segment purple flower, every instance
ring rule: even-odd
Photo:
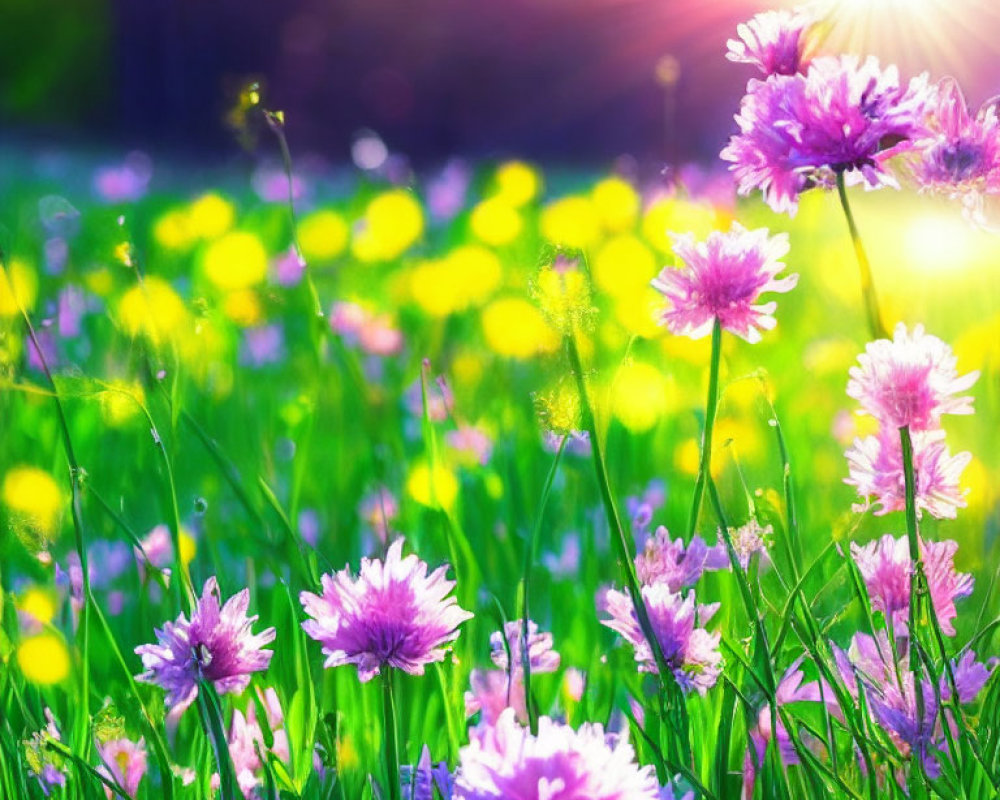
[[[465,204],[466,196],[471,179],[471,169],[462,161],[454,159],[446,164],[438,176],[428,184],[427,193],[427,205],[432,217],[440,221],[448,221],[455,217]]]
[[[874,514],[879,515],[905,509],[905,480],[901,440],[897,430],[891,428],[881,430],[878,435],[855,440],[854,447],[846,452],[850,475],[844,482],[855,487],[865,502],[855,506],[855,510],[866,511],[873,503],[881,507]],[[944,431],[921,431],[911,434],[915,480],[915,498],[918,518],[924,510],[936,518],[956,518],[958,509],[966,506],[965,494],[959,484],[961,473],[971,460],[972,454],[966,451],[952,456],[944,440]]]
[[[241,363],[253,367],[259,367],[280,362],[285,356],[284,332],[282,326],[278,323],[245,329],[241,350]]]
[[[608,737],[600,724],[583,724],[578,731],[545,717],[540,717],[537,737],[519,725],[512,710],[506,710],[495,725],[473,734],[470,744],[461,749],[453,796],[454,800],[523,800],[585,798],[589,800],[658,800],[660,789],[652,768],[637,766],[634,750],[624,736]]]
[[[647,609],[650,621],[664,659],[681,688],[686,692],[694,690],[703,695],[715,685],[721,671],[722,656],[719,651],[720,633],[710,633],[699,625],[708,621],[718,608],[718,604],[696,606],[693,591],[684,595],[672,592],[666,583],[658,583],[641,587],[642,597]],[[657,667],[652,650],[640,627],[632,600],[628,594],[610,589],[605,596],[606,610],[611,619],[601,620],[603,624],[622,635],[633,647],[640,671],[657,673]]]
[[[424,744],[419,761],[415,768],[408,765],[401,766],[401,783],[403,791],[403,796],[409,800],[435,800],[439,796],[444,800],[451,800],[454,781],[446,762],[432,763],[429,747]]]
[[[466,719],[481,712],[480,726],[490,726],[495,725],[503,712],[509,708],[515,713],[517,720],[526,725],[528,719],[523,674],[520,670],[512,672],[505,669],[484,670],[474,669],[470,675],[470,690],[465,693],[464,699]]]
[[[704,570],[726,569],[730,564],[725,549],[710,548],[701,537],[695,536],[686,547],[680,538],[671,541],[669,532],[664,526],[660,526],[653,537],[647,541],[643,552],[638,555],[635,561],[637,576],[641,582],[648,585],[663,583],[673,592],[679,592],[682,588],[692,586],[699,580]]]
[[[94,173],[93,184],[95,193],[106,202],[114,204],[134,202],[139,199],[147,192],[153,169],[152,160],[144,153],[136,151],[129,154],[121,165],[101,167]]]
[[[119,784],[130,797],[135,797],[138,791],[138,787],[147,770],[147,752],[143,738],[136,742],[123,737],[98,746],[99,755],[103,764],[98,767],[98,772]],[[105,786],[105,792],[109,800],[113,796],[111,790]]]
[[[44,710],[46,727],[34,733],[31,738],[24,742],[25,758],[29,774],[36,778],[46,798],[56,786],[62,787],[66,786],[67,765],[61,755],[49,748],[46,744],[51,740],[61,742],[61,734],[51,711],[47,706]]]
[[[306,263],[293,245],[275,258],[270,266],[271,279],[281,286],[290,287],[297,285],[301,280],[305,272]]]
[[[645,539],[649,534],[649,530],[654,514],[666,503],[666,488],[664,482],[658,479],[652,479],[640,496],[628,496],[625,501],[625,507],[632,524],[633,533],[637,540]]]
[[[734,221],[729,232],[712,231],[705,242],[696,243],[693,234],[674,235],[674,251],[685,264],[684,268],[665,267],[651,284],[666,297],[671,306],[662,314],[662,322],[675,334],[697,339],[709,334],[717,318],[723,328],[751,343],[758,342],[761,337],[759,329],[770,330],[777,325],[773,315],[777,305],[774,301],[756,305],[763,292],[788,292],[797,284],[798,274],[775,278],[786,266],[780,260],[789,250],[787,233],[770,237],[767,229],[747,230]]]
[[[951,687],[948,675],[942,675],[937,687],[926,676],[921,679],[924,713],[922,719],[918,713],[914,677],[909,662],[909,654],[902,650],[895,661],[886,632],[880,631],[876,638],[861,633],[855,635],[847,652],[831,644],[836,665],[849,694],[857,701],[862,692],[876,720],[904,756],[919,755],[930,777],[937,777],[939,766],[934,754],[946,748],[941,716],[953,729],[960,721],[953,720],[948,710],[944,715],[939,714],[938,692],[943,702],[951,698]],[[974,700],[990,676],[990,668],[975,660],[975,653],[968,651],[951,664],[960,703],[965,704]]]
[[[769,546],[773,533],[773,527],[769,525],[762,527],[755,518],[751,518],[747,523],[740,527],[729,531],[733,547],[741,567],[745,570],[749,567],[750,561],[754,554],[759,553],[763,562],[769,562]],[[723,543],[721,550],[728,557],[728,553]]]
[[[864,580],[874,610],[883,612],[893,623],[896,631],[905,630],[909,614],[911,565],[908,538],[886,534],[878,539],[863,546],[851,543],[851,554]],[[943,633],[950,636],[956,634],[951,621],[957,616],[955,601],[971,595],[974,583],[970,574],[957,572],[953,563],[958,546],[956,542],[947,540],[942,542],[924,541],[920,542],[920,556],[924,563],[925,573],[936,616]]]
[[[359,508],[359,515],[363,521],[383,545],[387,543],[390,531],[390,523],[397,518],[399,511],[399,505],[397,499],[387,487],[379,486],[366,494],[362,499]]]
[[[940,339],[925,332],[922,325],[916,325],[911,335],[903,323],[898,323],[892,339],[879,339],[869,343],[858,359],[859,365],[851,368],[846,393],[861,404],[863,412],[875,417],[884,427],[899,428],[907,425],[913,432],[938,428],[943,414],[973,414],[972,397],[956,395],[972,387],[979,375],[977,370],[959,377],[956,367],[957,361],[950,347]]]
[[[498,667],[509,672],[518,673],[522,671],[523,646],[522,620],[518,619],[506,623],[502,632],[498,631],[493,633],[490,638],[491,656],[493,663]],[[528,621],[528,651],[531,673],[550,673],[558,670],[560,663],[560,654],[553,650],[553,641],[551,633],[540,633],[536,622]],[[510,663],[508,659],[508,649],[510,654]]]
[[[830,186],[836,173],[845,173],[848,183],[864,182],[869,189],[897,183],[881,163],[893,149],[885,150],[887,144],[922,136],[925,110],[930,98],[925,75],[914,79],[904,89],[894,65],[883,70],[872,56],[861,63],[856,56],[822,57],[811,62],[805,75],[770,75],[765,81],[751,80],[736,119],[740,130],[719,155],[731,164],[740,194],[747,195],[760,188],[767,203],[777,212],[795,213],[799,194],[815,185]]]
[[[174,715],[182,713],[197,697],[199,680],[210,681],[219,693],[240,693],[249,685],[251,673],[267,669],[273,653],[262,648],[275,639],[275,628],[269,628],[256,635],[251,633],[251,627],[258,617],[246,615],[249,605],[249,589],[244,589],[220,606],[220,596],[216,577],[207,580],[189,622],[182,613],[173,624],[169,622],[155,632],[159,643],[142,645],[134,651],[141,656],[146,671],[137,676],[137,680],[158,685],[168,692],[166,702]]]
[[[812,16],[800,10],[792,11],[783,9],[760,12],[746,23],[742,23],[737,26],[738,39],[727,40],[728,51],[725,57],[730,61],[755,65],[766,75],[776,74],[792,75],[801,71],[807,65],[804,61],[804,53],[807,42],[807,34],[814,21]]]
[[[770,705],[766,702],[758,713],[755,725],[750,732],[750,740],[744,763],[744,796],[752,796],[757,771],[763,766],[768,744],[774,735]],[[775,698],[779,706],[797,702],[818,702],[822,700],[819,684],[815,681],[803,683],[804,675],[800,668],[802,660],[801,656],[789,666],[776,687]],[[799,763],[798,755],[783,721],[777,715],[777,732],[776,743],[783,764],[787,766]]]
[[[303,591],[299,598],[310,619],[302,624],[306,633],[323,645],[327,668],[348,664],[356,665],[361,682],[371,680],[386,665],[416,675],[424,674],[425,664],[444,660],[447,645],[459,636],[458,625],[474,616],[458,606],[454,597],[448,596],[455,583],[446,579],[447,567],[440,567],[428,576],[427,564],[412,555],[402,558],[403,539],[399,538],[390,546],[385,561],[363,558],[359,576],[354,578],[348,567],[333,575],[322,575],[322,596]]]
[[[982,203],[984,195],[1000,192],[1000,121],[995,103],[985,106],[975,114],[971,111],[957,82],[951,78],[946,78],[937,85],[934,105],[929,116],[926,134],[910,142],[905,151],[914,177],[921,191],[937,193],[962,200],[966,211],[974,221],[982,222]]]

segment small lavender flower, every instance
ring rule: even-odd
[[[725,569],[730,565],[724,550],[709,547],[701,537],[695,536],[686,547],[680,538],[671,541],[669,531],[663,526],[659,526],[653,537],[647,540],[644,550],[636,557],[635,564],[638,578],[644,584],[664,583],[672,592],[678,592],[683,588],[695,585],[706,569],[712,570]]]
[[[216,577],[207,580],[189,621],[182,613],[174,623],[167,622],[156,633],[158,643],[139,646],[134,651],[141,656],[146,671],[137,676],[137,680],[157,685],[167,691],[166,703],[175,715],[183,712],[197,697],[199,680],[210,681],[219,693],[240,693],[249,685],[251,673],[267,669],[273,653],[262,648],[275,639],[275,628],[268,628],[255,636],[250,629],[259,617],[246,615],[249,605],[249,589],[244,589],[222,605]]]
[[[448,768],[447,762],[432,762],[429,748],[424,744],[420,759],[415,768],[409,765],[402,766],[400,772],[403,795],[408,800],[435,800],[438,796],[444,800],[451,800],[454,782],[454,778]]]
[[[649,534],[649,530],[654,514],[666,503],[666,487],[663,481],[658,479],[652,479],[640,496],[628,496],[625,501],[625,509],[631,521],[633,533],[637,541],[643,541]]]
[[[699,625],[706,623],[718,608],[718,604],[696,605],[693,591],[683,595],[672,592],[666,583],[658,583],[641,587],[642,597],[647,609],[650,621],[664,659],[681,688],[686,692],[694,690],[703,695],[715,685],[721,671],[722,656],[719,651],[720,633],[710,633]],[[600,621],[621,635],[633,646],[640,671],[657,673],[657,667],[651,647],[642,632],[631,597],[625,593],[610,589],[605,595],[606,611],[611,617]]]
[[[742,196],[760,189],[766,202],[777,212],[796,213],[799,194],[814,186],[831,186],[836,173],[844,173],[848,183],[864,182],[870,188],[898,185],[883,163],[893,149],[885,150],[886,143],[896,143],[923,135],[925,111],[931,96],[925,76],[913,79],[903,88],[894,65],[883,70],[873,56],[861,63],[856,56],[820,57],[811,62],[805,74],[785,75],[772,74],[765,81],[751,80],[736,119],[740,132],[732,137],[719,156],[730,163]]]
[[[978,370],[959,376],[956,368],[957,360],[948,345],[938,338],[925,332],[922,325],[916,325],[911,335],[902,322],[896,326],[892,340],[880,339],[870,342],[858,358],[859,366],[850,368],[847,394],[861,403],[862,411],[874,417],[886,428],[910,427],[911,432],[938,428],[943,414],[973,414],[972,397],[958,395],[972,386],[979,377]]]
[[[920,190],[962,200],[967,214],[975,221],[982,223],[982,203],[984,195],[1000,192],[1000,121],[995,103],[985,106],[976,114],[971,111],[958,84],[954,79],[946,78],[938,84],[925,135],[913,140],[906,150],[907,160]]]
[[[739,562],[743,570],[747,569],[754,554],[759,553],[762,560],[767,561],[770,543],[773,533],[773,527],[769,525],[762,527],[755,518],[751,518],[746,524],[735,529],[730,529],[730,537]]]
[[[797,284],[798,275],[794,274],[779,279],[775,276],[786,267],[780,259],[789,251],[788,234],[780,234],[770,237],[767,229],[747,230],[734,221],[729,232],[712,231],[705,242],[696,243],[693,234],[674,235],[674,251],[686,266],[681,269],[666,267],[651,284],[666,297],[670,304],[662,316],[662,322],[675,334],[697,339],[710,334],[716,318],[724,329],[751,343],[761,341],[760,329],[771,330],[776,324],[773,314],[778,305],[773,301],[757,305],[758,298],[765,292],[788,292]]]
[[[98,746],[99,755],[103,764],[98,767],[98,772],[121,786],[129,796],[135,798],[139,785],[147,770],[147,752],[143,738],[136,742],[122,736]],[[113,796],[110,789],[105,786],[105,792],[109,800]]]
[[[384,666],[394,667],[415,675],[423,674],[426,664],[444,660],[447,645],[459,636],[458,625],[474,616],[458,606],[454,597],[448,596],[455,583],[446,579],[447,567],[440,567],[428,576],[427,564],[412,555],[402,558],[403,539],[399,538],[390,546],[385,561],[363,558],[359,575],[356,579],[347,568],[335,574],[322,575],[322,595],[302,591],[299,598],[310,619],[302,624],[306,633],[323,645],[327,668],[354,663],[362,683],[371,680]]]
[[[48,797],[55,787],[65,787],[68,770],[63,757],[49,748],[46,743],[51,740],[61,742],[61,735],[54,716],[49,708],[45,708],[44,713],[46,721],[46,727],[34,733],[31,738],[23,742],[25,761],[28,767],[29,774],[36,778],[44,795]]]
[[[782,9],[760,12],[748,21],[737,26],[738,39],[727,40],[727,60],[754,65],[766,75],[777,74],[792,75],[803,70],[807,65],[804,59],[808,32],[814,22],[813,16],[799,9],[793,10]]]
[[[854,506],[856,511],[865,511],[873,504],[879,507],[874,513],[880,515],[906,509],[905,478],[901,440],[897,430],[891,428],[880,431],[878,435],[855,440],[854,447],[845,453],[850,473],[844,482],[855,487],[865,502]],[[958,509],[966,506],[965,494],[960,487],[960,475],[972,458],[971,452],[962,452],[953,456],[948,449],[943,430],[919,431],[911,435],[915,481],[915,499],[918,519],[924,510],[936,518],[956,518]]]
[[[359,505],[359,515],[367,527],[383,545],[388,541],[391,522],[397,518],[399,513],[399,503],[391,491],[386,486],[378,486],[365,494]]]
[[[512,710],[506,710],[495,725],[473,734],[471,743],[461,749],[453,796],[454,800],[529,800],[567,798],[584,798],[588,800],[658,800],[660,789],[651,767],[639,767],[636,763],[634,750],[624,736],[609,738],[600,724],[583,724],[578,731],[545,717],[540,717],[537,737],[519,725]]]
[[[491,658],[494,664],[503,670],[518,673],[522,670],[523,647],[522,620],[518,619],[506,622],[503,632],[497,631],[490,636]],[[550,673],[558,670],[560,663],[560,654],[553,649],[552,633],[540,633],[537,624],[529,619],[528,626],[528,652],[531,673]],[[510,654],[510,663],[508,659],[508,649]]]
[[[878,539],[863,546],[851,542],[851,556],[856,563],[865,583],[874,610],[883,612],[887,619],[891,619],[897,632],[905,631],[909,613],[911,566],[908,541],[906,537],[895,538],[888,533]],[[935,613],[943,633],[950,636],[956,634],[951,621],[957,616],[955,601],[971,595],[974,584],[972,575],[955,571],[954,558],[958,545],[953,540],[940,541],[920,541],[920,552]]]

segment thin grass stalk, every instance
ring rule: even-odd
[[[530,616],[530,572],[537,555],[538,544],[543,523],[545,510],[554,480],[569,437],[564,434],[561,438],[543,487],[530,540],[526,542],[522,578],[522,597],[521,656],[526,706],[531,735],[538,735],[538,716],[531,699],[531,674],[528,631]]]
[[[888,334],[882,319],[870,263],[854,218],[847,195],[844,171],[837,171],[836,180],[839,198],[846,220],[859,268],[863,304],[869,329],[873,339],[887,338]]]

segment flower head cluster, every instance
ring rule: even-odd
[[[35,777],[46,797],[57,787],[65,787],[69,765],[61,755],[48,746],[49,741],[61,742],[61,735],[55,719],[50,709],[46,708],[44,712],[46,720],[46,727],[34,733],[31,738],[23,742],[25,760],[30,774]]]
[[[680,686],[686,692],[694,690],[703,695],[715,684],[721,671],[722,656],[719,650],[720,633],[710,633],[702,627],[718,609],[718,604],[696,605],[693,591],[684,595],[672,592],[665,582],[642,586],[641,592],[656,639],[665,662]],[[641,629],[633,602],[628,594],[610,589],[606,594],[606,610],[611,618],[602,620],[603,624],[617,632],[633,646],[640,671],[658,673],[656,661],[651,647]]]
[[[732,62],[751,64],[765,74],[794,75],[808,66],[805,57],[808,34],[814,22],[813,17],[801,10],[780,9],[759,13],[748,21],[737,26],[738,39],[728,39],[726,58]]]
[[[865,502],[854,506],[856,511],[865,511],[873,504],[880,507],[873,513],[880,515],[905,509],[905,481],[902,448],[898,431],[883,428],[878,434],[855,440],[854,445],[846,454],[850,474],[845,482],[856,487],[859,496],[866,498]],[[964,451],[953,456],[948,449],[943,431],[924,431],[912,434],[913,461],[917,491],[915,499],[918,517],[926,511],[936,518],[956,518],[957,510],[966,506],[965,494],[959,484],[961,473],[971,460],[971,453]]]
[[[851,554],[863,578],[874,610],[881,611],[893,622],[895,631],[905,630],[909,611],[912,566],[906,537],[895,538],[887,534],[864,546],[851,543]],[[943,634],[955,635],[952,621],[957,615],[954,601],[971,595],[974,583],[972,575],[955,571],[954,558],[958,546],[956,542],[949,540],[941,542],[921,541],[920,552],[935,613]]]
[[[647,540],[644,550],[637,556],[635,563],[637,576],[643,584],[650,585],[663,582],[671,592],[678,592],[683,588],[695,585],[705,570],[726,569],[729,565],[728,557],[724,549],[709,547],[701,537],[695,536],[686,547],[680,538],[671,540],[669,532],[664,526],[659,526],[653,537]]]
[[[1000,192],[1000,118],[995,104],[985,106],[975,113],[970,109],[957,82],[947,77],[937,85],[934,103],[928,116],[927,129],[924,135],[912,141],[906,150],[908,164],[921,191],[931,192],[962,200],[966,211],[974,221],[981,221],[983,196]]]
[[[674,235],[674,251],[686,266],[681,269],[666,267],[651,284],[666,297],[671,306],[663,312],[662,322],[675,334],[697,339],[709,334],[717,319],[722,328],[753,344],[761,339],[760,330],[772,330],[776,324],[773,314],[778,304],[772,301],[758,305],[759,296],[767,292],[788,292],[797,284],[798,275],[793,274],[780,279],[776,277],[785,267],[781,259],[790,250],[787,234],[770,235],[766,228],[749,231],[734,222],[729,232],[713,231],[706,240],[696,244],[692,234]]]
[[[625,737],[608,737],[600,724],[584,724],[577,731],[543,716],[539,720],[538,735],[534,736],[517,722],[513,710],[508,709],[499,718],[496,725],[482,729],[460,753],[453,795],[454,800],[521,800],[585,798],[589,800],[658,800],[660,790],[651,767],[638,767],[634,751]]]
[[[765,81],[751,80],[736,119],[739,129],[719,156],[730,163],[741,194],[746,195],[759,188],[774,211],[795,214],[799,194],[813,186],[830,186],[836,174],[843,173],[848,182],[863,182],[870,188],[897,184],[882,162],[893,150],[886,145],[922,136],[929,97],[925,75],[901,85],[896,67],[882,68],[873,56],[861,62],[856,56],[838,56],[823,56],[812,61],[804,74],[771,74]]]
[[[390,546],[385,561],[363,558],[357,579],[347,568],[333,575],[322,575],[322,595],[306,592],[300,593],[300,601],[310,618],[302,624],[307,634],[322,644],[327,667],[355,664],[361,682],[371,680],[384,667],[395,667],[411,674],[423,674],[426,664],[444,660],[447,645],[459,636],[458,626],[473,615],[459,607],[450,593],[455,583],[446,578],[447,567],[440,567],[429,575],[427,564],[413,555],[402,558],[403,539],[399,538]]]
[[[244,589],[222,604],[216,578],[208,578],[189,621],[183,614],[156,631],[158,642],[137,647],[135,651],[141,657],[145,670],[136,680],[158,685],[167,691],[166,703],[175,715],[181,713],[196,699],[200,680],[211,682],[219,693],[240,693],[249,685],[251,673],[267,669],[273,653],[262,648],[275,639],[275,628],[269,628],[258,634],[251,634],[251,628],[258,616],[246,616],[249,605],[249,589]]]
[[[859,494],[867,500],[860,508],[867,508],[872,497],[884,513],[905,508],[905,480],[900,428],[909,429],[912,446],[917,508],[939,518],[954,518],[957,508],[965,506],[964,496],[959,487],[959,476],[972,457],[969,453],[950,454],[939,426],[944,414],[972,414],[972,397],[960,394],[972,386],[978,378],[978,371],[959,376],[951,347],[918,325],[910,333],[901,322],[895,329],[893,339],[880,339],[868,344],[865,352],[858,357],[859,365],[850,369],[847,394],[861,403],[861,411],[876,418],[880,427],[878,435],[856,440],[847,455],[851,475],[846,482],[857,487]]]
[[[850,695],[856,700],[862,695],[879,725],[883,728],[903,755],[919,757],[931,778],[939,774],[939,764],[934,754],[946,748],[943,724],[954,725],[955,721],[939,706],[952,698],[951,678],[944,674],[936,687],[927,676],[920,679],[924,710],[923,717],[919,714],[914,674],[910,667],[908,654],[904,652],[894,657],[887,634],[881,630],[876,637],[858,633],[854,636],[847,652],[833,644],[832,648],[837,669]],[[954,678],[958,702],[963,705],[973,702],[989,678],[991,668],[976,660],[975,652],[968,650],[956,661],[951,661],[951,674]]]
[[[517,672],[522,670],[523,648],[524,638],[522,619],[507,621],[503,631],[494,632],[490,637],[491,657],[497,667],[506,671]],[[553,649],[552,633],[540,632],[536,623],[528,620],[527,646],[531,673],[550,673],[558,670],[560,663],[560,654]]]
[[[265,711],[266,718],[265,722],[270,733],[271,747],[267,746],[261,723],[257,718],[257,704],[250,704],[246,716],[239,710],[234,710],[228,738],[228,744],[238,784],[243,795],[248,800],[255,800],[263,795],[258,791],[262,783],[263,766],[260,755],[270,753],[287,764],[290,756],[288,738],[284,727],[284,715],[277,695],[272,687],[263,692],[258,689],[258,697]],[[216,773],[212,778],[211,785],[215,791],[220,784],[220,777]]]

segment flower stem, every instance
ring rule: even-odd
[[[844,175],[844,171],[838,171],[836,178],[839,198],[848,226],[859,268],[863,302],[872,338],[888,338],[888,334],[882,319],[870,264],[848,200]]]
[[[537,714],[532,702],[530,686],[529,618],[530,570],[535,560],[546,506],[553,482],[566,446],[568,436],[563,434],[544,484],[531,537],[525,546],[525,552],[522,579],[522,623],[520,636],[521,655],[526,707],[531,735],[538,735],[538,723]],[[511,671],[515,668],[510,664]]]
[[[386,788],[388,800],[401,800],[399,759],[396,714],[393,684],[393,667],[385,666],[382,672],[383,694],[383,723],[385,739],[386,779]]]
[[[925,708],[921,678],[921,660],[918,648],[914,645],[918,640],[918,626],[920,619],[920,602],[922,593],[923,566],[920,555],[919,538],[916,510],[916,492],[912,437],[908,426],[901,426],[899,430],[903,464],[905,495],[905,512],[911,567],[909,615],[908,623],[910,644],[909,649],[910,665],[914,680],[914,690],[916,702],[918,731],[922,730],[925,722]]]
[[[570,331],[566,336],[570,367],[574,375],[580,400],[584,426],[590,438],[592,455],[597,481],[611,532],[610,539],[623,573],[639,626],[652,652],[657,669],[661,690],[666,692],[671,705],[668,722],[676,736],[676,752],[670,754],[673,758],[673,767],[691,763],[691,750],[689,738],[689,722],[684,697],[664,656],[646,607],[635,571],[631,554],[635,549],[634,543],[625,531],[610,486],[602,446],[598,437],[595,418],[588,391],[574,332]]]
[[[687,530],[687,540],[691,541],[696,529],[703,499],[705,486],[710,470],[713,431],[718,402],[718,389],[721,354],[721,325],[717,317],[713,324],[712,332],[710,366],[708,393],[699,467]]]

